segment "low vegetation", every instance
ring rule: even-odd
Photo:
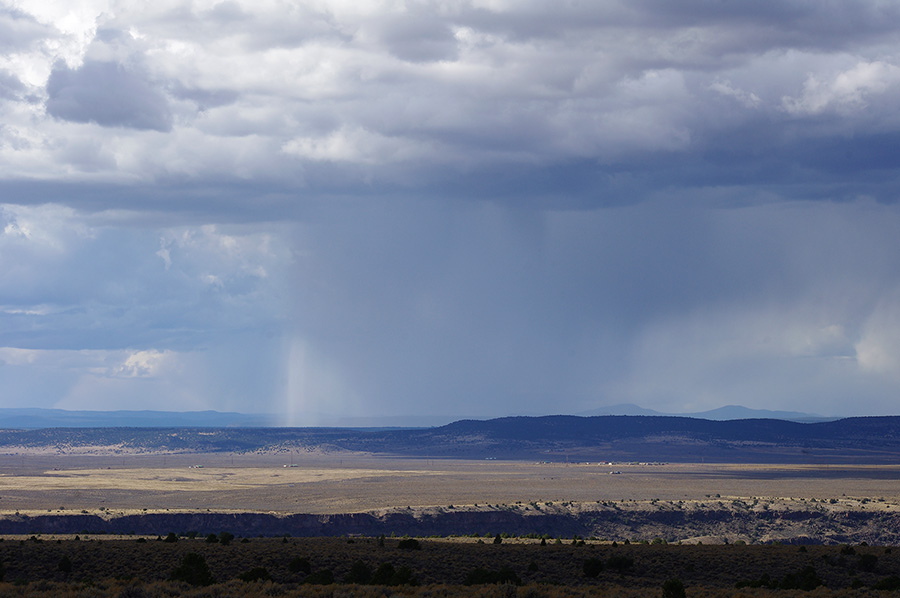
[[[497,534],[484,534],[488,541],[429,538],[235,538],[234,542],[208,541],[206,536],[179,534],[176,543],[153,539],[105,540],[89,537],[61,540],[45,537],[0,540],[0,596],[113,596],[127,598],[182,595],[252,598],[256,596],[383,596],[392,593],[413,596],[654,596],[681,598],[688,596],[793,596],[816,589],[817,595],[859,595],[860,591],[900,589],[900,552],[884,546],[682,545],[659,543],[605,543],[590,539],[580,541],[512,538],[497,545],[489,539]],[[414,539],[419,549],[409,549]]]

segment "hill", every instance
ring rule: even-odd
[[[51,428],[31,430],[0,430],[0,452],[105,452],[110,453],[291,451],[295,450],[352,451],[423,457],[484,458],[537,460],[804,463],[896,463],[900,458],[900,417],[849,418],[833,421],[806,423],[769,419],[717,421],[683,417],[655,416],[549,416],[541,417],[513,417],[488,420],[464,420],[436,428],[387,430],[334,428]]]
[[[680,413],[666,413],[644,408],[634,404],[627,403],[602,407],[575,414],[581,416],[622,415],[671,416],[715,420],[762,419],[776,419],[800,422],[831,421],[839,418],[831,417],[824,417],[815,414],[791,411],[781,411],[749,408],[739,405],[727,405],[714,409],[700,412]]]

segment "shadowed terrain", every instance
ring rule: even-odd
[[[835,421],[806,423],[769,419],[716,421],[684,417],[638,416],[550,416],[502,418],[484,421],[465,420],[434,428],[390,430],[326,428],[57,428],[0,431],[0,449],[5,452],[90,453],[232,452],[349,451],[401,456],[546,460],[554,461],[583,460],[749,463],[895,463],[900,461],[900,417],[849,418]]]
[[[565,596],[657,596],[675,578],[690,596],[794,596],[796,591],[819,588],[817,595],[857,595],[871,589],[895,589],[899,584],[894,572],[900,568],[900,554],[884,547],[708,546],[675,546],[662,543],[616,545],[548,538],[542,546],[539,539],[517,539],[504,535],[499,545],[490,538],[479,539],[484,543],[422,539],[331,538],[303,539],[234,539],[227,543],[191,535],[167,539],[114,540],[34,538],[0,543],[6,583],[0,583],[4,595],[52,596],[65,594],[99,596],[256,596],[289,595],[316,596],[526,596],[551,598]]]

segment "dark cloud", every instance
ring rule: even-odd
[[[482,9],[463,11],[457,17],[460,23],[499,33],[516,40],[551,39],[585,31],[606,36],[613,40],[637,42],[641,39],[646,43],[634,54],[624,47],[620,54],[652,56],[669,35],[675,37],[681,52],[669,54],[670,64],[681,64],[693,57],[700,57],[699,49],[720,50],[715,55],[705,56],[703,60],[727,61],[732,54],[758,53],[789,48],[841,50],[882,41],[889,43],[900,20],[900,8],[893,4],[862,0],[849,2],[809,2],[805,0],[771,1],[749,3],[702,0],[674,3],[663,0],[637,0],[639,1],[592,3],[566,2],[551,6],[540,3],[522,3],[496,10]],[[632,31],[638,38],[621,34]]]
[[[788,403],[815,410],[808,400],[817,392],[820,409],[840,413],[844,393],[865,378],[858,365],[837,365],[856,358],[856,346],[885,289],[900,283],[900,271],[893,261],[895,210],[882,206],[800,204],[708,209],[687,200],[591,211],[547,212],[524,219],[516,208],[480,205],[453,208],[429,203],[385,202],[329,211],[328,220],[316,219],[313,235],[304,237],[297,278],[295,322],[310,351],[357,396],[366,397],[365,409],[492,416],[512,412],[546,412],[548,401],[563,412],[629,400],[671,406],[720,404],[732,397],[772,407]],[[829,379],[834,386],[803,384],[793,375]],[[336,392],[333,408],[338,413],[346,397]],[[319,409],[328,408],[328,399],[321,395]]]
[[[900,385],[900,271],[896,265],[900,187],[900,71],[896,35],[899,8],[884,2],[546,2],[522,0],[508,3],[306,4],[124,5],[113,14],[90,14],[51,31],[21,13],[0,13],[0,34],[8,21],[23,32],[10,43],[21,55],[0,78],[0,195],[22,205],[1,221],[0,334],[24,387],[34,379],[20,348],[51,364],[90,348],[78,370],[88,381],[69,393],[78,398],[127,396],[124,372],[160,372],[154,392],[251,394],[254,368],[266,374],[264,404],[293,413],[300,424],[304,413],[499,415],[517,412],[575,411],[625,401],[676,412],[744,401],[753,406],[842,413],[848,396],[858,397],[860,412],[886,412]],[[45,113],[31,99],[41,72],[49,72]],[[229,371],[228,383],[212,384],[216,368]]]
[[[185,6],[136,14],[133,37],[126,22],[112,22],[98,31],[81,68],[55,67],[48,82],[47,112],[59,119],[170,132],[178,114],[178,135],[191,136],[191,144],[157,148],[139,141],[146,170],[168,177],[172,169],[156,160],[176,160],[186,196],[197,190],[238,184],[248,201],[263,197],[273,216],[293,211],[297,184],[305,197],[402,194],[506,200],[530,206],[612,206],[664,193],[675,195],[716,187],[743,188],[749,198],[764,187],[767,193],[821,198],[826,180],[841,193],[857,182],[867,195],[888,200],[896,191],[891,175],[890,138],[900,127],[894,114],[900,82],[881,33],[895,17],[892,9],[856,2],[856,18],[838,4],[766,3],[749,7],[727,3],[693,2],[678,11],[660,2],[564,4],[552,7],[528,2],[493,9],[425,4],[368,12],[344,6],[296,7],[281,14],[224,2],[205,12]],[[816,49],[786,34],[818,38],[827,24],[842,28]],[[879,173],[856,180],[852,165]],[[281,39],[284,27],[298,32],[294,42]],[[72,166],[96,172],[102,160]],[[253,149],[232,139],[254,137]],[[842,145],[857,158],[840,160]],[[146,52],[158,40],[151,62]],[[178,55],[159,50],[178,46]]]
[[[379,20],[367,22],[361,31],[372,30],[388,50],[392,54],[403,60],[418,62],[453,60],[457,57],[457,43],[449,22],[435,19],[433,13],[420,7],[409,6],[406,10],[400,13],[383,15]]]
[[[172,126],[172,117],[167,98],[140,68],[113,62],[87,60],[80,67],[73,69],[62,63],[55,65],[47,84],[47,112],[56,118],[74,122],[91,122],[110,127],[123,127],[146,130],[169,131]]]
[[[168,91],[176,98],[190,100],[196,103],[200,111],[216,107],[225,106],[233,103],[239,98],[239,94],[235,90],[222,89],[189,88],[179,82],[175,82]]]

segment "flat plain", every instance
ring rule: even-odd
[[[17,454],[0,456],[0,513],[89,511],[87,512],[193,510],[320,514],[366,512],[405,507],[467,507],[536,502],[570,503],[673,501],[701,504],[711,499],[766,499],[773,502],[834,499],[840,506],[895,511],[900,503],[900,465],[765,465],[626,463],[546,463],[492,460],[481,461],[419,458],[394,458],[357,454],[211,454],[127,456]]]
[[[177,525],[168,513],[195,513],[200,527],[167,527],[181,538],[171,543],[159,540],[166,532],[83,534],[43,532],[0,536],[0,595],[195,596],[384,596],[388,592],[411,596],[660,596],[660,588],[676,577],[690,596],[790,596],[815,587],[817,595],[854,596],[900,587],[897,557],[888,545],[900,543],[900,465],[790,465],[546,462],[382,457],[356,453],[258,454],[51,455],[44,453],[0,455],[0,520],[32,521],[69,515],[108,520],[159,513],[164,525]],[[207,514],[268,513],[287,520],[295,513],[316,514],[322,520],[349,513],[376,513],[375,524],[391,525],[391,513],[413,522],[446,516],[473,528],[422,540],[422,550],[402,550],[399,539],[376,540],[377,532],[326,538],[259,538],[245,530],[230,546],[209,542],[236,520]],[[218,583],[206,588],[173,579],[190,552],[202,556]],[[378,581],[377,572],[389,566],[412,577]],[[588,523],[580,540],[563,527]],[[788,546],[795,541],[839,546]],[[500,547],[491,539],[504,533]]]

